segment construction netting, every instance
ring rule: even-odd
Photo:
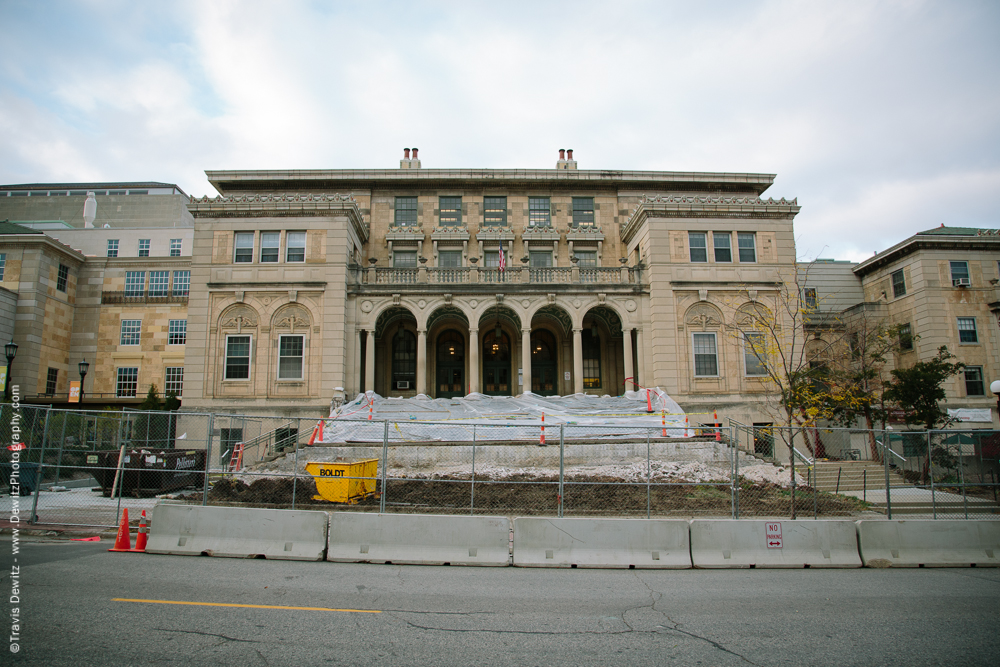
[[[687,424],[685,414],[678,404],[659,388],[632,392],[618,397],[578,394],[566,396],[542,396],[528,392],[518,396],[492,396],[474,392],[464,397],[434,399],[422,394],[409,398],[385,398],[371,391],[360,394],[353,401],[331,411],[329,420],[324,420],[322,432],[315,441],[327,443],[354,442],[383,442],[385,422],[433,422],[436,428],[420,436],[420,441],[502,441],[537,439],[539,426],[558,428],[560,424],[572,425],[574,436],[603,439],[635,438],[636,427],[658,428],[669,437],[691,437],[695,431]],[[398,429],[390,429],[389,440],[410,440]]]

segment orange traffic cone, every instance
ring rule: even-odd
[[[721,431],[719,428],[720,425],[718,419],[717,410],[715,410],[713,414],[713,419],[715,427],[716,425],[715,439],[717,442],[721,442]]]
[[[314,427],[312,433],[308,442],[309,447],[310,446],[314,445],[317,436],[318,430],[319,427]]]
[[[320,420],[318,424],[318,438],[322,443],[323,439],[324,421],[325,420]]]
[[[117,535],[114,547],[108,550],[110,552],[126,552],[131,551],[131,541],[128,514],[128,509],[124,507],[121,521]]]
[[[149,527],[145,510],[142,510],[140,522],[137,535],[135,548],[130,551],[144,553],[148,539]]]

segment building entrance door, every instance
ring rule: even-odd
[[[464,337],[458,332],[454,330],[447,330],[438,337],[436,365],[437,398],[449,398],[466,396],[464,377]]]
[[[490,395],[505,396],[512,395],[511,388],[510,339],[504,332],[498,339],[493,330],[484,337],[483,348],[483,393]]]
[[[544,330],[532,332],[531,339],[531,391],[536,394],[544,396],[556,395],[558,391],[558,382],[556,358],[554,352],[556,348],[554,336],[549,332]]]

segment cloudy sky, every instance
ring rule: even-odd
[[[796,222],[798,256],[860,260],[918,231],[941,225],[1000,227],[996,204],[1000,189],[1000,2],[810,1],[482,3],[464,2],[341,3],[318,0],[206,0],[173,2],[0,0],[0,183],[106,180],[153,180],[177,183],[191,195],[215,194],[202,173],[207,169],[384,168],[397,166],[403,146],[419,146],[423,167],[552,168],[559,148],[573,148],[581,168],[776,173],[769,196],[797,197],[803,208]]]

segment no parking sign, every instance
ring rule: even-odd
[[[781,522],[768,522],[765,524],[766,536],[766,546],[770,549],[780,549],[783,545],[782,539]]]

